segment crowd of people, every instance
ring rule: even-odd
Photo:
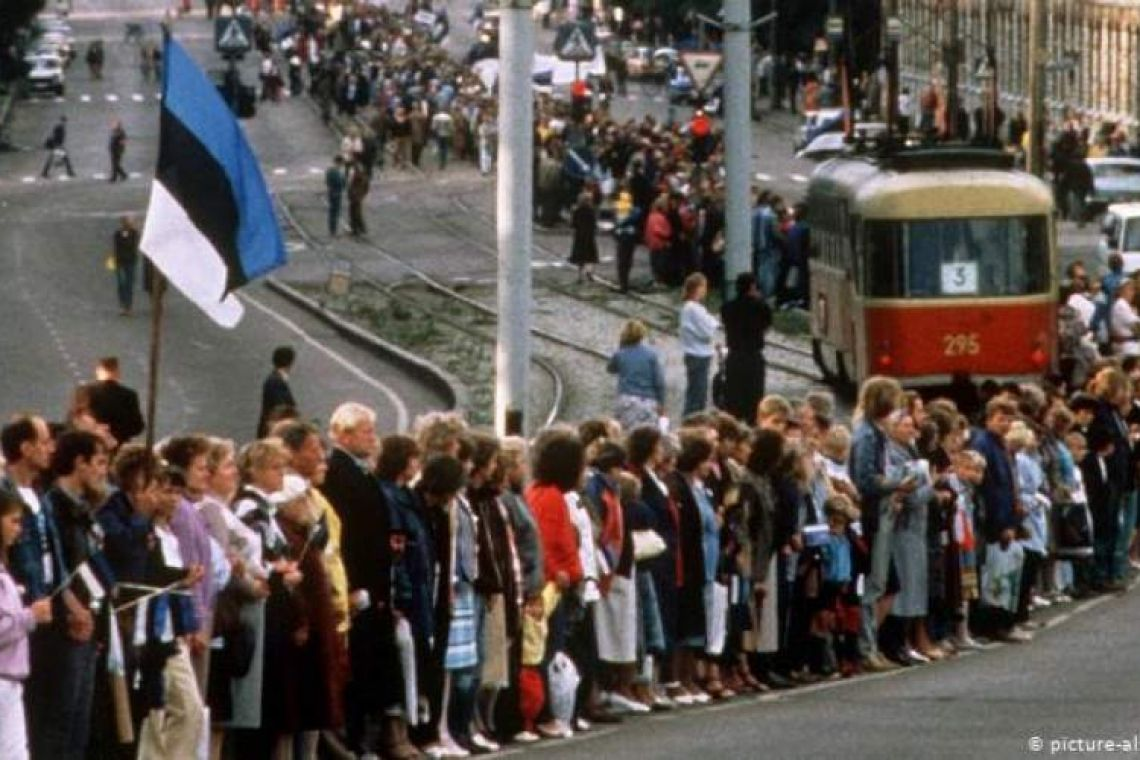
[[[841,422],[831,393],[812,390],[796,401],[770,394],[735,415],[701,404],[667,433],[654,416],[605,417],[543,429],[528,440],[470,428],[456,412],[426,413],[408,434],[380,434],[373,410],[352,401],[336,407],[323,430],[300,418],[288,380],[295,354],[282,346],[266,381],[257,438],[243,445],[212,436],[180,433],[149,447],[132,441],[144,430],[136,394],[120,384],[115,361],[103,361],[97,381],[80,389],[64,424],[31,413],[14,416],[0,430],[4,465],[0,504],[0,757],[174,757],[313,758],[321,747],[395,758],[460,757],[590,730],[591,725],[818,681],[923,664],[977,648],[979,636],[1013,643],[1032,639],[1033,611],[1078,594],[1119,591],[1136,565],[1136,442],[1140,434],[1140,361],[1102,360],[1093,367],[1085,388],[1067,398],[1049,385],[990,386],[980,415],[971,420],[945,397],[925,401],[886,376],[865,380],[851,428]],[[699,305],[703,282],[694,282],[685,306]],[[692,324],[712,319],[693,307]]]
[[[569,223],[575,233],[569,259],[589,275],[598,260],[597,236],[602,229],[612,229],[618,253],[617,280],[628,291],[637,248],[646,248],[654,283],[674,289],[692,272],[702,272],[713,282],[723,282],[725,190],[723,180],[724,146],[720,127],[699,108],[690,119],[614,119],[609,111],[610,78],[591,81],[596,93],[579,81],[564,94],[537,91],[535,100],[534,219],[547,228]],[[267,67],[283,57],[299,82],[304,70],[310,92],[328,119],[336,111],[345,121],[339,164],[328,171],[329,232],[335,235],[343,194],[358,198],[352,229],[355,235],[367,231],[361,206],[374,170],[390,165],[398,169],[426,168],[425,154],[432,152],[439,171],[453,160],[470,162],[486,175],[495,166],[497,103],[493,87],[475,61],[455,61],[441,45],[436,28],[415,23],[411,6],[406,14],[395,14],[383,8],[357,8],[333,24],[320,15],[303,15],[261,35]],[[807,303],[807,240],[803,208],[792,209],[773,193],[757,190],[754,207],[754,260],[766,295],[789,307]]]

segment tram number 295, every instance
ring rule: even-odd
[[[975,356],[981,352],[979,333],[957,333],[942,335],[943,352],[946,357]]]

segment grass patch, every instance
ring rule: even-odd
[[[776,310],[773,314],[773,327],[776,331],[789,336],[798,337],[808,337],[811,333],[810,313],[800,309]]]

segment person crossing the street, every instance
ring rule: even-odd
[[[111,183],[121,180],[125,181],[129,178],[122,166],[122,162],[127,136],[120,119],[115,119],[112,123],[108,146],[111,163],[111,175],[109,179]]]
[[[44,147],[47,152],[46,160],[41,175],[44,179],[48,178],[51,171],[57,163],[62,164],[67,171],[69,177],[74,178],[76,175],[70,160],[66,145],[66,127],[67,119],[66,115],[61,115],[45,142]]]

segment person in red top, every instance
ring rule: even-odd
[[[647,218],[645,228],[645,243],[649,251],[651,267],[655,281],[662,284],[667,280],[670,248],[674,232],[668,218],[667,211],[668,200],[663,194],[653,202],[652,209]]]
[[[691,140],[691,152],[693,162],[699,165],[704,163],[710,155],[713,143],[712,136],[712,123],[710,117],[701,109],[697,109],[690,122],[689,129]]]
[[[579,556],[578,533],[570,518],[565,494],[580,489],[585,472],[585,451],[580,439],[571,430],[551,429],[540,434],[534,445],[534,480],[525,493],[525,500],[534,516],[542,547],[546,578],[556,584],[562,592],[561,599],[549,619],[545,656],[540,672],[546,673],[549,662],[557,652],[569,652],[570,639],[574,634],[571,621],[582,619],[583,602],[576,590],[584,579],[582,563]],[[554,719],[538,726],[539,733],[552,737],[569,735],[571,729]]]

